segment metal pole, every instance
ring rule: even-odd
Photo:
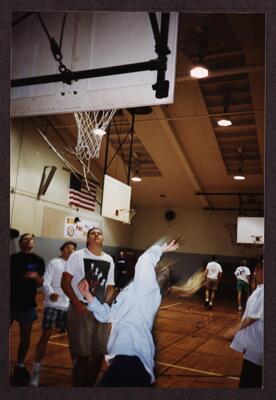
[[[157,70],[157,81],[152,87],[156,92],[156,98],[163,98],[168,96],[169,86],[169,81],[165,79],[166,72],[167,68],[167,55],[171,53],[168,47],[168,35],[170,15],[169,13],[162,13],[161,18],[161,26],[159,35],[155,32],[154,34],[156,42],[155,50],[158,55],[158,59],[160,62],[159,67]],[[154,24],[152,24],[153,30],[157,30]]]
[[[102,212],[103,194],[104,192],[104,179],[107,171],[107,167],[108,151],[109,147],[110,129],[110,123],[108,126],[106,138],[106,144],[105,155],[105,159],[103,175],[103,187],[101,199],[100,211],[100,215]]]
[[[133,142],[134,126],[135,115],[133,112],[132,116],[131,131],[131,135],[130,144],[129,155],[128,172],[127,183],[129,186],[130,180],[131,165],[132,161],[132,146]]]
[[[58,82],[70,82],[76,80],[105,76],[114,75],[144,71],[149,70],[157,70],[160,66],[160,59],[150,60],[151,61],[116,66],[93,69],[78,71],[70,71],[58,74],[46,75],[16,79],[11,81],[11,87],[16,87],[33,85],[49,83]]]

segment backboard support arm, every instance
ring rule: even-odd
[[[156,98],[163,98],[168,97],[169,85],[169,81],[165,80],[165,76],[167,68],[167,56],[170,52],[168,45],[169,13],[161,13],[161,24],[160,31],[156,32],[158,27],[156,17],[151,17],[151,21],[155,20],[156,23],[152,24],[154,32],[155,44],[155,52],[157,53],[158,57],[152,60],[136,63],[127,64],[101,68],[76,71],[65,70],[57,74],[45,75],[30,77],[15,79],[11,80],[11,87],[18,87],[51,83],[58,82],[62,82],[70,85],[74,81],[90,78],[122,74],[139,72],[148,70],[153,71],[157,71],[157,81],[152,87],[155,92]]]

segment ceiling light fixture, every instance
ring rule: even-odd
[[[209,73],[208,69],[201,65],[195,65],[190,71],[190,76],[194,78],[201,79],[207,77],[208,77]]]
[[[135,152],[134,151],[133,156],[135,159],[135,165],[134,163],[135,167],[135,175],[130,179],[135,182],[140,182],[142,180],[140,174],[140,164],[138,158],[139,158],[137,153]]]
[[[138,170],[136,170],[135,175],[130,179],[135,182],[140,182],[142,179],[141,178]]]
[[[217,121],[217,124],[221,127],[227,127],[232,125],[232,121],[228,117],[224,115],[222,118]],[[227,91],[224,97],[223,105],[223,109],[224,109],[223,113],[226,114],[229,112],[230,101],[229,94]]]
[[[217,124],[222,127],[227,127],[232,125],[232,123],[230,119],[225,119],[223,118],[219,120],[218,119]]]
[[[234,180],[245,180],[246,179],[244,175],[243,176],[242,172],[240,172],[232,178],[236,179]]]
[[[198,60],[190,71],[190,76],[194,78],[200,79],[208,77],[209,73],[209,72],[206,66],[203,61],[205,56],[207,52],[208,46],[207,33],[208,29],[206,28],[200,28],[200,32],[198,32]]]
[[[239,164],[237,176],[236,174],[233,178],[236,180],[245,180],[246,178],[243,172],[243,151],[241,146],[237,146],[239,147],[237,149],[239,158],[238,160]]]

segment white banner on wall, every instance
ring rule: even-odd
[[[100,227],[99,223],[95,221],[90,221],[78,218],[79,217],[72,216],[68,216],[65,218],[64,231],[64,236],[65,238],[78,239],[82,239],[86,240],[87,233],[90,228],[94,227]]]

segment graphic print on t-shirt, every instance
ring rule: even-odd
[[[32,271],[37,272],[37,265],[33,263],[30,263],[26,265],[26,271]]]
[[[236,275],[238,275],[236,276],[246,275],[246,271],[242,268],[239,268],[237,271]]]
[[[101,260],[83,258],[84,264],[85,278],[89,284],[89,288],[92,295],[95,296],[102,302],[104,297],[105,290],[107,278],[110,267],[110,262]]]
[[[238,267],[236,271],[235,270],[235,274],[237,278],[237,279],[242,280],[248,283],[249,279],[250,271],[248,268],[249,267]]]

